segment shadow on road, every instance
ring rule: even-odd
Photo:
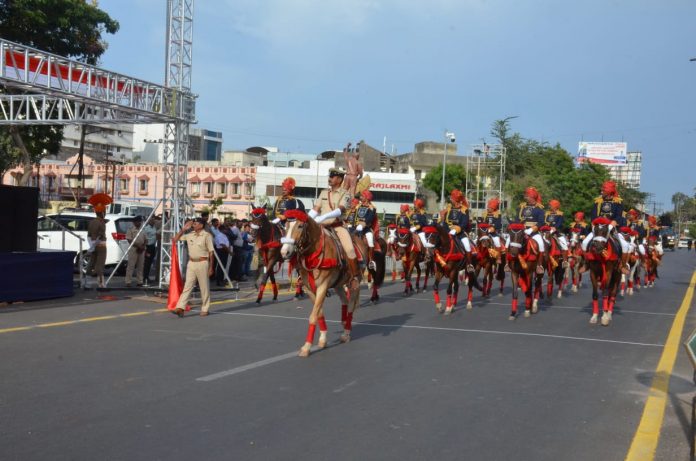
[[[654,372],[644,372],[636,375],[636,380],[640,383],[647,387],[651,387],[653,382],[654,378],[669,379],[669,385],[668,394],[669,398],[684,434],[686,441],[689,442],[691,435],[691,418],[690,414],[691,400],[694,390],[696,390],[694,383],[678,376],[671,375],[661,372],[658,374]]]

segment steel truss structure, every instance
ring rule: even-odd
[[[502,145],[489,145],[484,143],[480,145],[472,145],[470,153],[466,158],[466,196],[472,211],[472,217],[481,217],[485,213],[488,200],[495,198],[500,198],[500,210],[503,211],[506,205],[503,194],[505,172],[506,150]]]
[[[0,125],[43,125],[133,123],[166,123],[164,163],[165,167],[165,184],[163,201],[159,287],[168,286],[171,269],[172,238],[181,226],[187,211],[192,208],[186,194],[189,125],[195,122],[195,95],[191,93],[193,14],[193,0],[167,0],[167,31],[165,85],[158,85],[12,42],[0,38]]]
[[[165,127],[164,140],[164,186],[161,240],[159,282],[160,288],[169,284],[171,269],[172,239],[181,227],[186,216],[191,214],[193,209],[187,197],[187,172],[189,124],[187,120],[178,119],[168,122]],[[167,87],[180,93],[190,94],[191,84],[193,29],[193,0],[167,0],[167,35],[165,65],[165,83]]]

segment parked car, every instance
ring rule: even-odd
[[[663,227],[660,231],[660,235],[664,251],[665,250],[670,249],[675,252],[677,240],[674,230],[670,227]]]
[[[684,248],[688,248],[688,244],[689,238],[688,238],[683,237],[679,239],[678,246],[677,246],[679,249]]]
[[[83,256],[86,256],[89,245],[87,238],[87,230],[90,220],[95,217],[94,213],[75,211],[71,211],[43,216],[38,217],[38,245],[39,251],[61,250],[70,251],[75,251],[77,255],[75,261],[76,268],[79,261],[80,239],[82,237],[82,248]],[[134,217],[121,215],[105,214],[106,224],[107,252],[105,267],[114,267],[125,253],[129,244],[125,237],[129,228],[133,226]],[[119,269],[125,271],[126,256]],[[65,232],[61,225],[78,236]],[[86,267],[86,257],[84,261],[83,271]]]

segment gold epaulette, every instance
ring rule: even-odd
[[[613,198],[613,202],[616,203],[622,203],[622,198],[620,196],[616,196],[614,197]]]

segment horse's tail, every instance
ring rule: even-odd
[[[501,281],[503,281],[505,278],[504,262],[501,262],[501,264],[498,264],[497,267],[496,280]]]
[[[385,275],[386,271],[386,251],[387,245],[383,238],[379,238],[378,242],[382,251],[374,251],[374,258],[376,266],[373,276],[373,282],[377,287],[381,286],[384,280]]]

